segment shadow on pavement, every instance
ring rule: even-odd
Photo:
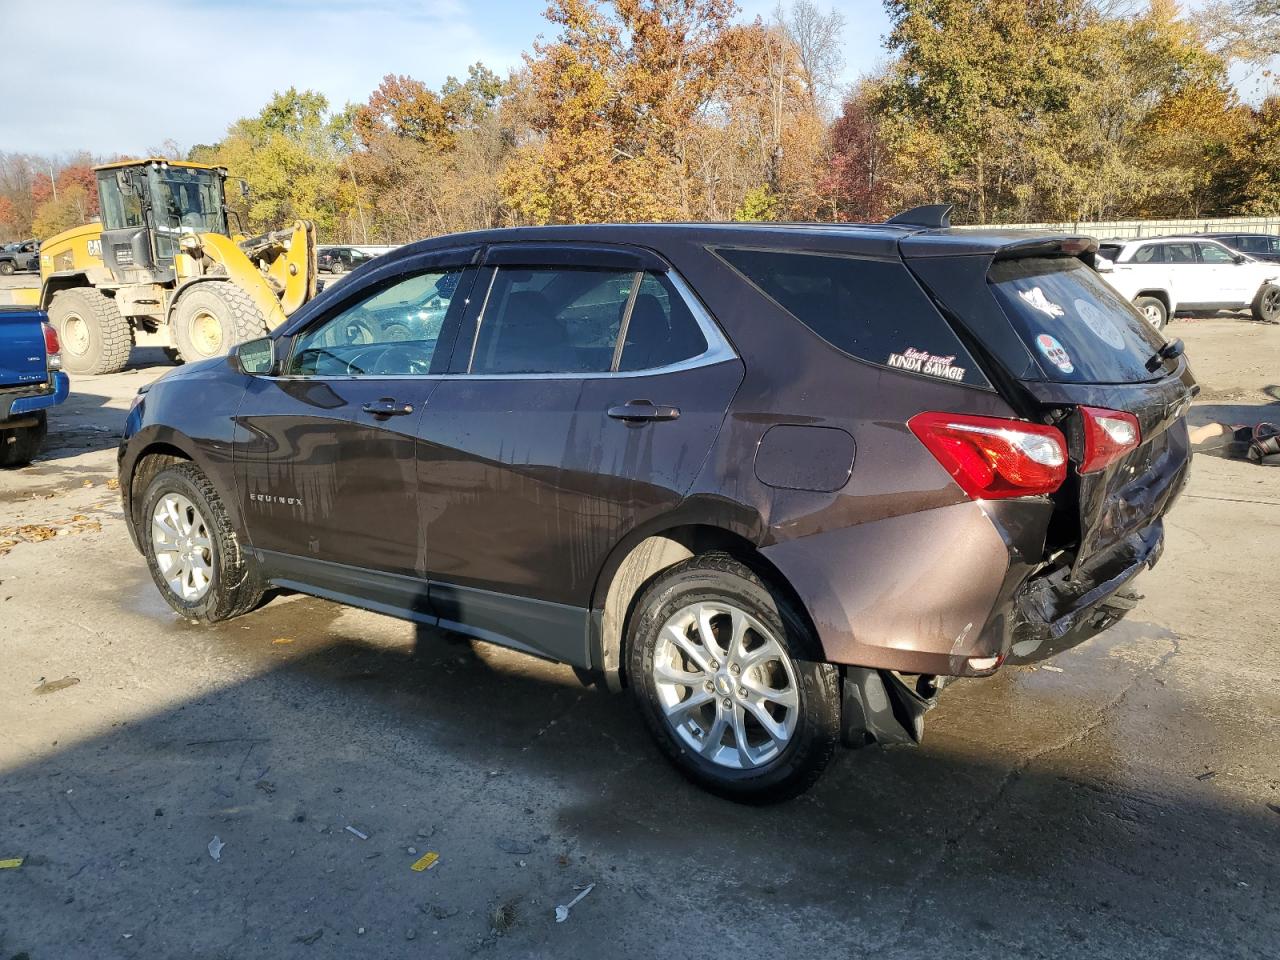
[[[694,956],[796,956],[797,946],[824,944],[840,956],[1264,956],[1280,939],[1280,912],[1275,911],[1280,815],[1231,804],[1194,779],[1176,792],[1150,785],[1109,742],[1104,726],[1082,761],[1032,747],[1028,763],[997,747],[982,749],[984,727],[1017,724],[1025,703],[995,680],[965,707],[964,719],[919,750],[869,750],[843,755],[813,793],[789,804],[761,809],[732,805],[693,789],[659,758],[627,700],[577,686],[570,671],[425,628],[408,644],[376,646],[341,630],[341,607],[295,598],[212,629],[175,623],[165,635],[175,646],[208,645],[208,655],[233,661],[246,678],[71,744],[50,744],[28,764],[2,772],[3,856],[27,855],[22,869],[0,872],[0,953],[47,957],[461,956],[487,947],[500,956],[670,956],[695,942]],[[498,902],[516,903],[519,920],[501,937],[493,933],[490,913]],[[563,926],[550,918],[585,883],[598,884]],[[1082,730],[1095,718],[1066,692],[1063,717]],[[94,696],[90,679],[49,698],[49,706]],[[409,866],[428,849],[441,855],[437,867],[419,874]],[[140,673],[164,675],[167,651],[158,648]],[[225,845],[216,863],[206,848],[216,834]]]

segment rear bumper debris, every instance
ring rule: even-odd
[[[1031,579],[1015,594],[1008,663],[1023,664],[1040,661],[1086,641],[1112,625],[1127,613],[1141,597],[1131,589],[1131,582],[1142,572],[1158,563],[1164,544],[1163,523],[1159,519],[1145,529],[1128,537],[1108,550],[1087,560],[1072,578],[1070,566],[1064,566]]]

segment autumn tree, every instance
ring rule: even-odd
[[[504,177],[504,192],[515,216],[527,222],[672,219],[692,217],[699,201],[693,170],[698,118],[713,98],[727,56],[733,0],[617,0],[608,8],[588,0],[553,0],[545,16],[559,31],[554,41],[536,43],[517,81],[528,88],[522,97],[528,128]]]
[[[226,138],[214,147],[193,149],[191,159],[224,165],[231,176],[245,178],[251,190],[246,204],[233,192],[228,198],[230,206],[243,218],[245,228],[255,232],[280,228],[299,218],[313,220],[322,235],[333,235],[348,203],[339,169],[335,132],[327,99],[321,93],[291,89],[274,95],[257,115],[233,123]]]
[[[388,75],[365,104],[353,109],[353,126],[359,142],[350,166],[352,179],[370,202],[372,231],[378,238],[403,241],[433,234],[497,225],[501,201],[498,182],[509,145],[499,115],[505,83],[479,62],[469,67],[466,80],[450,76],[437,92],[411,77]]]
[[[819,188],[830,201],[831,219],[861,221],[879,221],[895,213],[887,182],[893,160],[891,150],[884,137],[876,107],[880,95],[878,79],[867,78],[858,83],[845,98],[841,111],[829,131],[830,159]]]

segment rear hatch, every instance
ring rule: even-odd
[[[24,307],[0,306],[0,388],[35,384],[47,381],[48,375],[45,343],[42,322],[45,318],[42,312]]]
[[[1149,528],[1166,512],[1184,484],[1190,456],[1186,416],[1196,385],[1183,356],[1160,356],[1165,339],[1080,258],[1093,255],[1093,243],[1080,237],[1013,241],[986,255],[924,255],[907,261],[943,307],[1004,397],[1027,419],[1053,423],[1066,435],[1074,468],[1055,498],[1057,508],[1047,547],[1069,552],[1075,572],[1089,559]],[[1099,436],[1085,409],[1131,415],[1138,428],[1137,445],[1101,466],[1082,473],[1092,451],[1087,438]]]

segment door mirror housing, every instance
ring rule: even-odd
[[[271,375],[276,369],[276,343],[275,338],[268,336],[242,343],[233,348],[230,354],[232,362],[241,373],[252,376]]]
[[[1094,267],[1097,272],[1102,273],[1113,272],[1115,268],[1114,262],[1104,256],[1098,255],[1094,257]]]
[[[1233,259],[1236,264],[1244,264],[1249,262],[1249,257],[1245,256],[1247,255],[1236,253],[1238,254],[1233,255]]]

